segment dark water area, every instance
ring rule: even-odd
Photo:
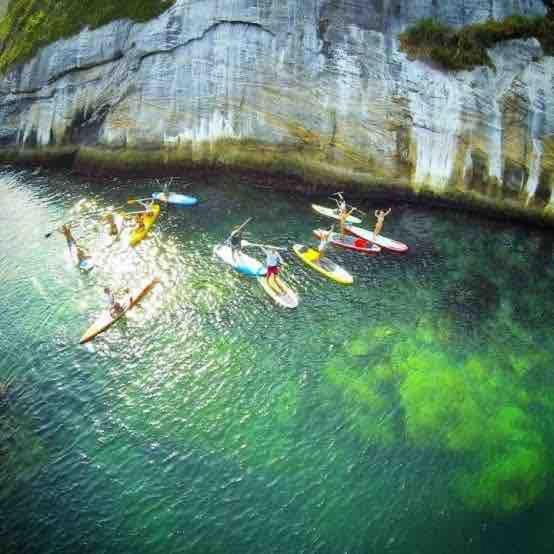
[[[0,249],[0,353],[0,457],[0,551],[8,553],[100,552],[145,553],[423,553],[550,554],[554,540],[552,485],[554,437],[553,232],[478,218],[464,213],[394,203],[382,234],[409,244],[407,255],[381,253],[373,258],[335,249],[329,255],[354,275],[354,285],[345,287],[322,278],[287,251],[284,277],[301,296],[298,309],[287,311],[275,305],[255,281],[235,273],[213,256],[213,248],[236,225],[253,216],[245,237],[252,241],[285,245],[317,243],[311,231],[330,223],[312,211],[306,198],[258,189],[229,180],[216,184],[174,180],[174,188],[199,197],[199,206],[185,209],[165,206],[149,237],[132,250],[125,236],[113,245],[98,217],[83,214],[124,204],[130,196],[140,198],[160,189],[154,180],[87,180],[64,173],[0,168],[2,239]],[[157,275],[162,281],[136,309],[89,345],[78,346],[80,335],[105,307],[102,290],[107,285],[119,294]],[[71,263],[63,237],[43,235],[74,215],[83,222],[73,233],[92,254],[96,267],[90,274],[80,273]],[[382,206],[364,205],[368,212]]]

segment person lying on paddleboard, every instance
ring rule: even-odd
[[[90,257],[85,250],[78,246],[76,241],[72,235],[70,225],[64,223],[59,230],[65,237],[68,245],[74,244],[76,249],[77,256],[79,264],[81,263]]]
[[[262,249],[266,255],[266,278],[269,285],[277,294],[283,294],[286,292],[279,284],[277,277],[280,271],[280,266],[283,262],[283,260],[279,253],[274,249],[268,248],[267,249],[262,247]]]
[[[384,222],[385,217],[391,212],[391,208],[390,207],[387,211],[381,210],[376,210],[375,212],[375,216],[377,219],[373,233],[374,233],[374,238],[376,238],[380,233],[382,229]]]
[[[114,318],[122,312],[125,311],[123,307],[120,303],[116,301],[112,292],[108,287],[104,287],[104,292],[107,298],[108,306],[109,304],[110,315]]]

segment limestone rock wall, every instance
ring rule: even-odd
[[[0,149],[24,153],[65,146],[109,152],[111,156],[125,156],[127,152],[158,152],[161,160],[173,159],[201,163],[206,160],[247,165],[278,160],[281,170],[289,164],[306,179],[344,180],[370,187],[375,182],[413,190],[428,189],[440,196],[483,198],[493,203],[511,202],[525,209],[549,210],[554,203],[554,58],[544,57],[536,39],[506,42],[490,52],[496,67],[447,74],[418,61],[409,61],[399,49],[398,33],[419,19],[432,16],[456,26],[517,13],[544,14],[542,0],[226,0],[178,0],[171,10],[145,25],[119,21],[48,46],[29,62],[0,79]]]

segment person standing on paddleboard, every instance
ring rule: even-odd
[[[338,215],[339,223],[340,235],[345,235],[346,233],[346,223],[348,218],[356,209],[355,207],[351,208],[352,209],[348,210],[347,211],[346,204],[344,204],[344,209],[340,211]]]
[[[283,260],[279,253],[274,249],[269,248],[267,249],[262,247],[262,249],[266,255],[266,278],[269,285],[276,293],[280,295],[286,292],[279,284],[277,278],[280,271],[280,266],[283,262]]]
[[[233,259],[236,264],[239,260],[240,255],[242,251],[242,228],[235,228],[231,233],[228,238],[226,242],[230,246],[232,254]]]
[[[385,217],[391,212],[391,208],[390,207],[387,211],[381,210],[376,210],[375,212],[375,216],[377,219],[374,230],[374,238],[376,238],[380,233],[383,227]]]
[[[112,236],[116,236],[119,234],[119,230],[115,221],[113,213],[107,213],[105,217],[105,221],[109,226],[109,234]]]
[[[59,230],[65,237],[68,245],[70,248],[72,244],[75,246],[75,250],[77,254],[78,263],[80,264],[90,257],[85,251],[85,250],[78,246],[71,232],[70,224],[63,224]]]

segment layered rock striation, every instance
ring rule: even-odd
[[[41,158],[69,153],[78,168],[94,170],[144,171],[153,168],[173,170],[190,166],[263,170],[278,175],[293,175],[308,183],[350,185],[364,191],[388,188],[516,212],[554,221],[554,58],[545,56],[537,39],[506,41],[488,51],[494,67],[478,67],[470,71],[444,72],[423,61],[410,61],[400,49],[398,34],[422,18],[433,17],[454,27],[514,14],[545,15],[542,0],[293,0],[178,0],[165,14],[145,24],[121,20],[45,47],[29,62],[14,68],[0,80],[0,155],[7,159]]]

